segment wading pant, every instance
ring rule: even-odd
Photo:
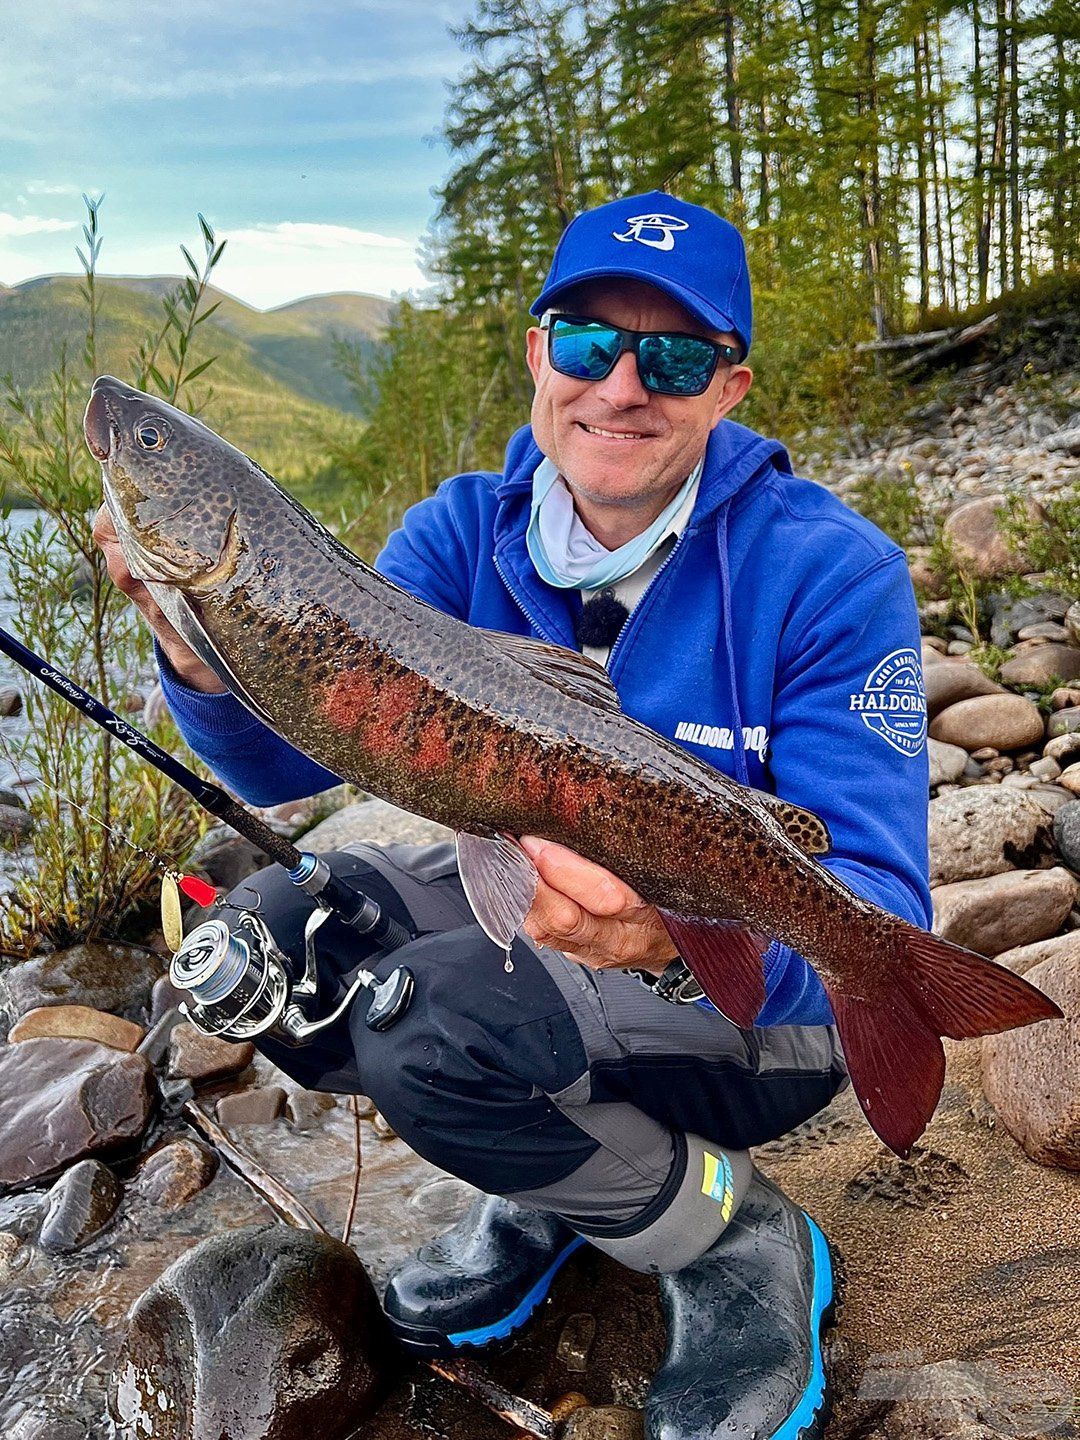
[[[392,1028],[380,1033],[365,1027],[366,991],[339,1022],[301,1049],[262,1041],[266,1055],[307,1088],[368,1095],[400,1136],[422,1157],[480,1189],[553,1214],[634,1269],[677,1270],[709,1249],[732,1210],[731,1195],[722,1207],[725,1174],[738,1202],[750,1175],[745,1150],[788,1132],[826,1105],[847,1079],[833,1027],[778,1026],[741,1031],[713,1009],[658,1000],[633,972],[594,971],[521,938],[513,946],[512,967],[476,924],[458,878],[454,846],[354,845],[327,855],[337,874],[352,880],[419,937],[387,955],[334,919],[319,930],[322,1014],[335,1004],[361,963],[384,979],[397,964],[407,964],[417,981],[412,1004]],[[303,963],[303,927],[314,904],[293,886],[279,867],[269,867],[234,889],[233,902],[256,907],[299,973]]]

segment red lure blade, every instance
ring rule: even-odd
[[[182,892],[200,906],[206,907],[214,903],[218,897],[217,889],[212,885],[196,877],[184,875],[179,880],[179,887]]]

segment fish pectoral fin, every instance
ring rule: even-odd
[[[533,903],[539,879],[536,867],[517,842],[506,836],[483,837],[469,832],[458,832],[456,839],[459,871],[465,893],[478,923],[491,940],[503,950],[509,950]]]
[[[621,702],[606,670],[591,659],[573,650],[524,637],[491,631],[483,631],[489,642],[507,657],[519,663],[537,678],[554,686],[571,697],[586,701],[612,713],[621,713]]]
[[[696,978],[710,1001],[734,1024],[745,1029],[753,1026],[766,998],[762,957],[770,942],[767,936],[743,928],[734,922],[708,920],[680,915],[661,908],[660,913],[664,924],[680,955]]]
[[[791,840],[807,855],[826,854],[832,847],[832,839],[826,822],[811,810],[792,803],[780,797],[764,791],[755,791],[755,796],[766,806],[781,825]]]

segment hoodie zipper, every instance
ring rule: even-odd
[[[495,568],[508,592],[529,624],[532,630],[542,636],[547,643],[556,644],[561,643],[553,640],[545,626],[540,624],[521,599],[516,590],[510,583],[496,553],[492,557]]]
[[[605,668],[610,672],[618,650],[636,615],[652,589],[676,555],[689,531],[689,525],[679,534],[676,543],[650,580],[634,608],[623,623],[609,651]]]

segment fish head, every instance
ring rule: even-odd
[[[104,496],[129,567],[136,578],[186,589],[210,589],[233,574],[244,544],[238,522],[243,488],[258,467],[196,418],[109,375],[95,380],[83,422],[87,447],[102,466]]]

